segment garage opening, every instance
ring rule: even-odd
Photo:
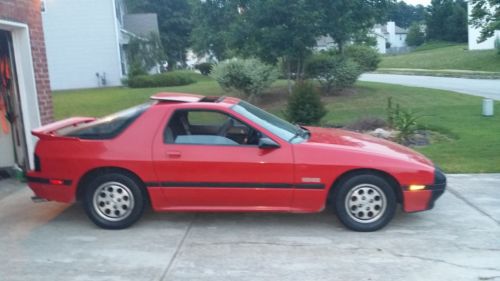
[[[0,179],[9,175],[11,170],[26,170],[29,166],[29,161],[26,142],[21,103],[19,92],[18,74],[16,68],[12,35],[10,31],[0,29]]]

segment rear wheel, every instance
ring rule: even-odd
[[[357,175],[341,182],[336,191],[334,196],[336,213],[340,221],[348,228],[357,231],[374,231],[383,227],[392,220],[396,207],[396,197],[393,189],[385,179],[376,175],[368,174]]]
[[[86,188],[84,204],[86,213],[91,220],[97,225],[103,228],[110,229],[120,229],[128,227],[137,221],[143,213],[146,202],[146,198],[140,185],[137,181],[126,175],[118,173],[111,173],[99,176],[91,182]]]

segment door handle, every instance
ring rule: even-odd
[[[170,158],[180,158],[181,156],[181,152],[177,151],[167,151],[166,154],[167,157]]]

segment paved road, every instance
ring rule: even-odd
[[[139,223],[127,230],[109,231],[97,228],[86,219],[80,206],[55,203],[32,203],[29,199],[31,193],[25,185],[14,187],[12,181],[0,182],[0,280],[51,280],[93,280],[202,280],[206,281],[241,280],[295,280],[300,281],[343,280],[424,280],[429,281],[458,280],[496,280],[500,274],[500,175],[449,175],[450,188],[431,211],[411,214],[399,213],[388,227],[373,233],[358,233],[346,230],[330,212],[315,214],[237,214],[147,213]]]
[[[406,75],[384,74],[370,74],[363,74],[359,79],[363,81],[378,82],[411,86],[448,90],[467,94],[477,96],[500,100],[500,80],[486,79],[472,79],[460,78],[440,77],[422,76]]]

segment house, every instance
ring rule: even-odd
[[[374,37],[376,41],[376,45],[375,47],[379,53],[384,54],[388,52],[393,53],[401,52],[407,49],[406,39],[408,31],[395,25],[395,22],[389,21],[385,25],[377,24],[369,31],[369,36]],[[336,47],[335,43],[331,37],[327,36],[322,36],[316,39],[316,45],[314,50],[317,51],[327,50]]]
[[[42,14],[47,50],[47,56],[50,81],[52,90],[91,88],[106,86],[121,86],[123,78],[127,75],[127,68],[125,48],[131,36],[140,36],[152,32],[158,32],[158,25],[156,14],[149,14],[133,16],[126,14],[126,7],[122,0],[45,0],[45,8]],[[140,31],[140,35],[129,30]]]
[[[41,125],[52,121],[52,105],[41,15],[42,3],[38,0],[1,0],[0,5],[0,115],[0,168],[4,169],[17,166],[25,170],[34,167],[34,147],[36,140],[31,134],[31,130]]]
[[[469,23],[468,28],[468,46],[469,50],[481,50],[494,49],[495,47],[495,42],[496,40],[500,40],[500,30],[496,30],[494,35],[491,37],[480,43],[478,43],[478,40],[480,36],[480,29],[476,28]],[[472,5],[470,1],[468,4],[468,13],[470,19],[472,9]]]
[[[407,35],[408,31],[406,29],[398,27],[393,21],[388,21],[385,25],[377,24],[372,28],[372,34],[377,37],[377,48],[379,51],[379,53],[393,52],[397,52],[403,50],[407,47],[406,40]],[[385,48],[381,47],[385,44]],[[385,38],[385,43],[383,42]]]

